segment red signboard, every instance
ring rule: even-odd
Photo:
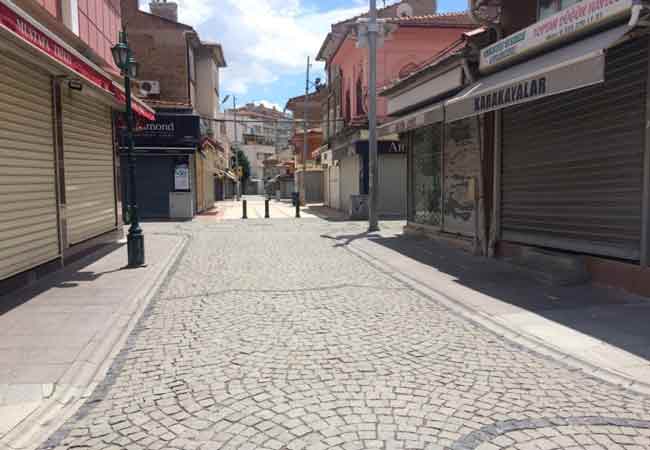
[[[114,95],[117,101],[123,105],[126,101],[124,94],[107,75],[102,74],[81,58],[70,52],[42,31],[4,4],[0,2],[0,24],[12,33],[73,71],[85,80]],[[154,114],[132,101],[133,111],[149,120],[155,120]]]

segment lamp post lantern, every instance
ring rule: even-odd
[[[119,41],[111,50],[116,66],[121,70],[124,80],[126,103],[126,112],[128,156],[129,180],[128,205],[130,224],[127,238],[128,260],[128,267],[133,268],[145,265],[144,236],[139,223],[137,201],[136,178],[136,163],[134,151],[133,129],[134,125],[132,106],[131,79],[137,77],[137,64],[128,45],[126,31],[121,31]]]

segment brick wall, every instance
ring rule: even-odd
[[[151,97],[155,100],[190,103],[188,85],[189,81],[188,72],[186,32],[193,31],[191,27],[166,20],[138,10],[136,0],[122,0],[122,8],[123,20],[126,26],[130,45],[140,66],[139,79],[160,81],[161,92],[160,96]]]

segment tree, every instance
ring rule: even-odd
[[[241,150],[237,150],[237,155],[239,162],[239,164],[243,169],[242,183],[245,184],[250,177],[251,171],[251,167],[250,162],[245,153]]]

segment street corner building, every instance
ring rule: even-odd
[[[217,126],[219,114],[219,70],[226,66],[222,46],[217,43],[202,41],[192,27],[178,22],[178,5],[172,2],[152,1],[149,13],[140,10],[137,0],[122,0],[122,19],[129,35],[129,43],[140,66],[136,92],[140,94],[146,103],[156,111],[156,120],[143,124],[134,133],[135,160],[137,169],[135,182],[138,199],[139,217],[146,219],[190,219],[199,213],[212,209],[215,201],[221,197],[229,164],[223,139],[221,127]],[[125,134],[120,132],[120,143],[122,186],[128,186],[128,148]]]
[[[497,9],[482,9],[482,1],[473,1],[472,15],[479,25],[412,73],[388,85],[382,92],[391,118],[380,127],[380,136],[398,139],[408,152],[408,231],[421,233],[466,247],[476,253],[506,258],[552,283],[569,284],[588,280],[646,295],[650,293],[650,137],[646,124],[650,113],[648,4],[631,0],[533,1],[516,2],[501,0]]]
[[[125,93],[111,55],[111,47],[116,43],[121,26],[120,5],[113,0],[100,0],[90,9],[86,3],[63,0],[0,0],[0,292],[5,293],[59,267],[85,251],[123,236],[117,166],[117,152],[114,116],[125,110]],[[132,102],[134,113],[144,122],[154,119],[154,111],[135,97]]]

